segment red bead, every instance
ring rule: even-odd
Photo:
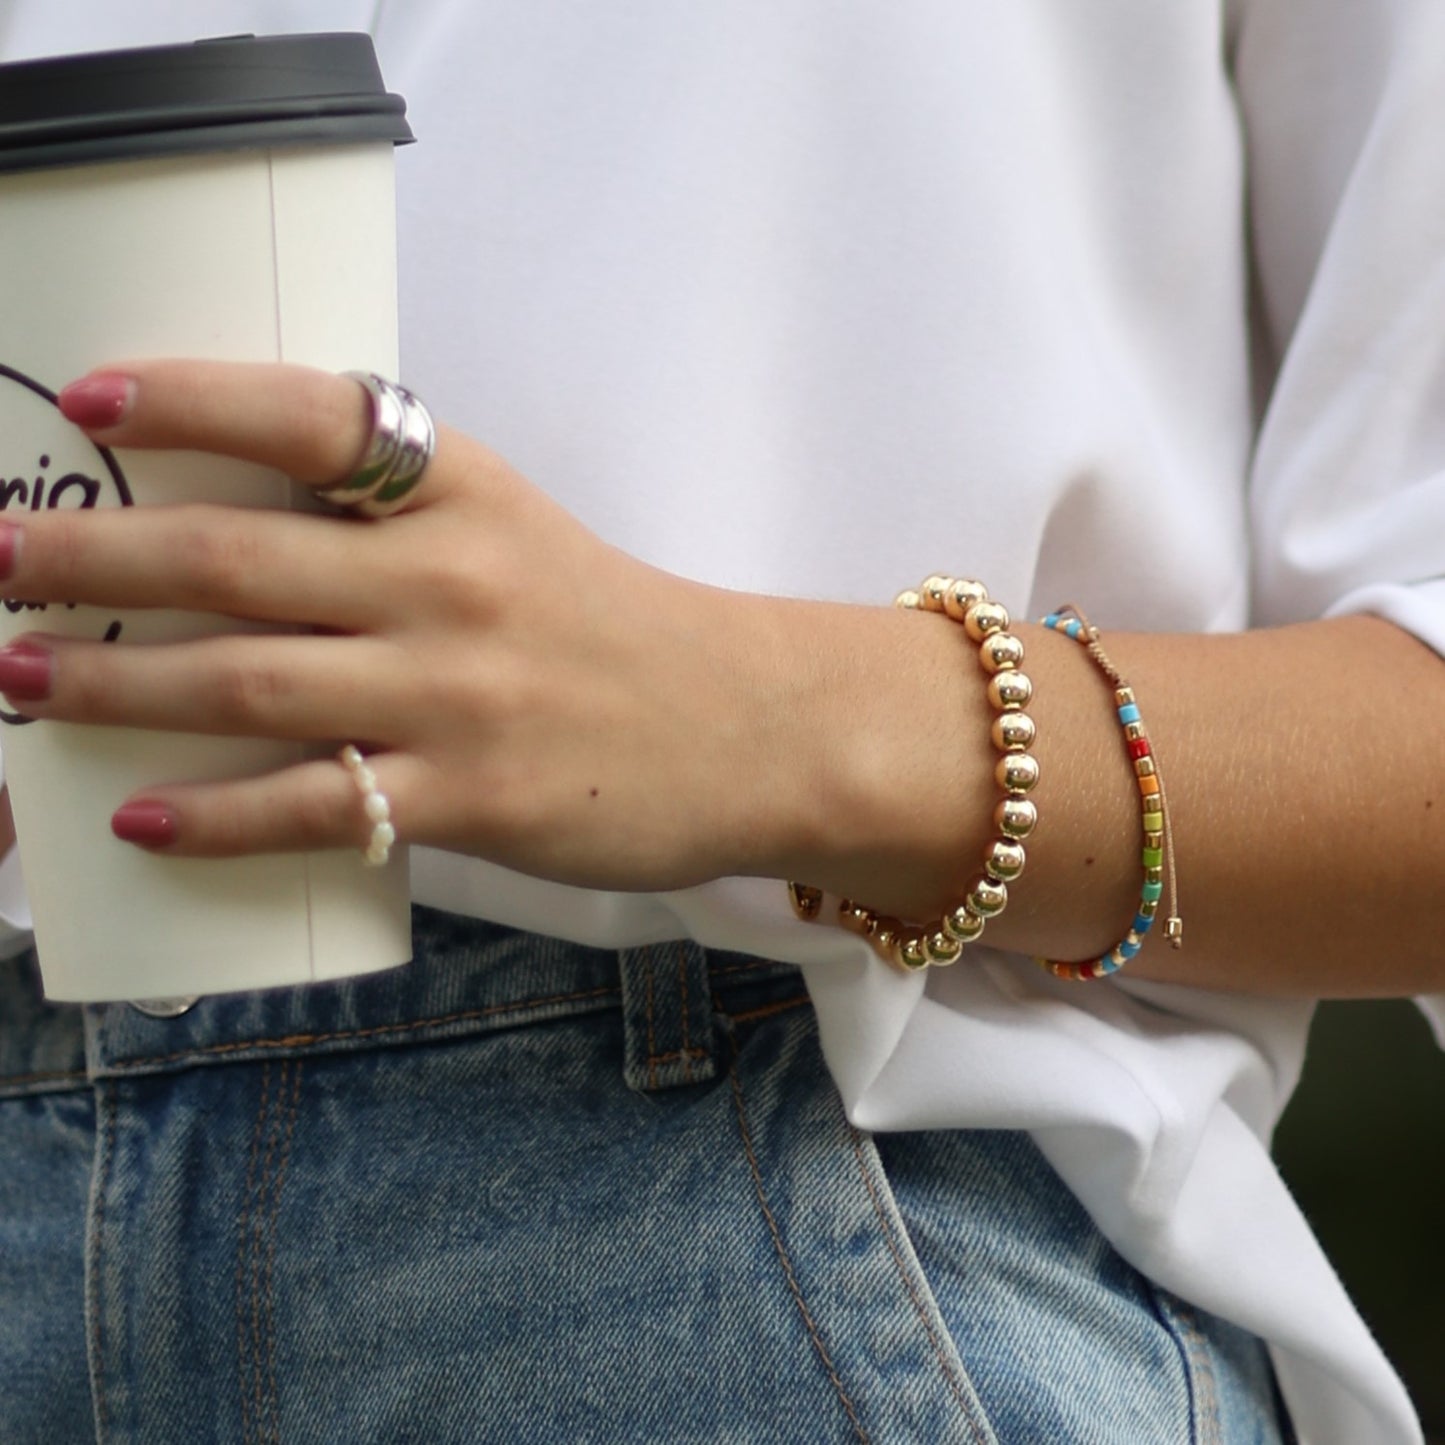
[[[1079,979],[1085,981],[1094,980],[1097,976],[1095,962],[1086,962],[1078,965],[1077,975]]]
[[[1137,760],[1151,755],[1151,748],[1147,737],[1128,741],[1128,746],[1131,758]]]

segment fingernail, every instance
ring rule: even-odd
[[[12,575],[18,562],[22,535],[22,529],[14,524],[0,520],[0,580],[4,580]]]
[[[102,372],[86,377],[67,386],[59,393],[58,402],[62,414],[74,424],[88,430],[106,430],[119,425],[129,413],[134,400],[136,387],[133,379],[118,373]]]
[[[54,657],[48,652],[30,644],[18,643],[0,648],[0,691],[12,700],[25,701],[43,700],[51,694]]]
[[[112,815],[111,824],[114,835],[120,840],[153,849],[164,848],[175,841],[178,828],[176,816],[167,805],[152,801],[136,801],[125,804]]]

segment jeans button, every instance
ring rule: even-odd
[[[142,1014],[152,1018],[166,1020],[179,1018],[192,1010],[199,1001],[200,996],[160,999],[138,1000],[131,1002],[130,1007]]]

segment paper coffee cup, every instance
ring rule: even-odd
[[[367,35],[320,35],[237,39],[0,66],[0,517],[50,509],[204,501],[284,509],[309,502],[284,476],[209,456],[98,449],[56,409],[56,390],[105,361],[146,356],[284,362],[397,374],[393,146],[411,139],[401,98],[387,95]],[[34,722],[4,705],[0,735],[45,991],[52,999],[93,1001],[199,995],[335,978],[391,967],[410,958],[409,885],[405,848],[382,869],[365,869],[356,849],[206,861],[153,855],[114,839],[108,819],[128,794],[163,783],[247,777],[318,755],[300,744]],[[35,630],[135,646],[248,629],[234,620],[177,612],[118,611],[8,598],[0,609],[0,641]]]

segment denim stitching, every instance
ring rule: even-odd
[[[263,1363],[265,1338],[269,1328],[264,1291],[263,1249],[269,1206],[267,1194],[275,1189],[272,1170],[281,1126],[281,1105],[288,1088],[291,1060],[282,1063],[276,1091],[274,1117],[268,1126],[266,1148],[260,1177],[258,1207],[251,1234],[251,1290],[255,1399],[258,1438],[264,1445],[268,1438]]]
[[[154,1067],[212,1055],[221,1056],[256,1049],[280,1049],[306,1047],[329,1043],[388,1036],[399,1036],[459,1022],[468,1022],[563,1003],[593,1000],[616,995],[616,988],[604,987],[593,990],[521,1001],[400,1024],[383,1025],[365,1029],[285,1036],[278,1039],[255,1039],[190,1048],[169,1055],[123,1060],[117,1066],[129,1069]]]
[[[947,1351],[939,1337],[900,1251],[891,1222],[880,1200],[862,1148],[862,1135],[850,1124],[848,1130],[861,1175],[892,1259],[932,1347],[949,1390],[964,1414],[977,1440],[985,1442],[993,1439],[991,1427],[986,1420],[980,1422],[976,1415],[975,1402],[960,1386]]]
[[[655,1036],[654,1005],[654,975],[652,950],[644,950],[643,957],[646,969],[646,990],[645,994],[648,1048],[647,1071],[648,1089],[656,1089],[656,1061],[657,1053]]]
[[[103,1445],[109,1432],[109,1418],[105,1392],[104,1367],[104,1335],[102,1319],[105,1292],[102,1276],[104,1254],[103,1243],[106,1192],[113,1163],[117,1128],[118,1110],[114,1099],[107,1101],[105,1088],[97,1086],[97,1106],[107,1110],[107,1120],[102,1150],[97,1169],[94,1224],[91,1245],[90,1269],[92,1290],[92,1385],[97,1431],[97,1445]]]
[[[756,1021],[811,1004],[811,997],[805,994],[796,997],[780,1001],[748,1011],[736,1013],[727,1016],[734,1025]],[[722,1013],[721,1001],[715,998],[714,1003],[718,1012]]]
[[[1185,1345],[1192,1375],[1191,1390],[1195,1411],[1199,1445],[1222,1445],[1223,1437],[1218,1407],[1218,1394],[1212,1358],[1208,1346],[1193,1310],[1181,1301],[1173,1312]]]
[[[684,1081],[688,1083],[693,1083],[693,1073],[689,1055],[693,1052],[690,1046],[689,1021],[688,1012],[689,1004],[687,974],[687,949],[685,943],[678,943],[678,976],[680,996],[682,1039],[682,1047],[681,1051]]]
[[[853,1427],[861,1445],[870,1445],[870,1438],[860,1420],[855,1407],[832,1361],[818,1328],[810,1315],[778,1225],[768,1203],[760,1168],[747,1124],[746,1105],[735,1065],[728,1075],[734,1096],[740,1131],[756,1193],[784,1273],[786,1284],[799,1310],[812,1343]]]
[[[64,1072],[46,1072],[15,1076],[0,1076],[0,1089],[37,1083],[54,1082],[83,1082],[89,1077],[84,1070]]]
[[[720,977],[737,974],[771,969],[777,966],[777,961],[768,959],[759,959],[751,961],[724,965],[709,965],[709,972],[715,977]]]
[[[695,1046],[686,1050],[676,1050],[666,1053],[649,1056],[647,1062],[651,1065],[662,1065],[673,1062],[682,1061],[686,1062],[694,1060],[701,1061],[707,1057],[707,1051]]]
[[[256,1168],[261,1156],[261,1140],[265,1136],[269,1110],[271,1063],[265,1060],[262,1067],[260,1102],[254,1127],[237,1233],[237,1259],[235,1283],[238,1361],[240,1377],[240,1397],[243,1437],[243,1445],[255,1445],[254,1424],[249,1406],[249,1386],[253,1362],[250,1355],[246,1318],[246,1283],[251,1202],[257,1178]]]
[[[298,1112],[304,1061],[296,1060],[282,1151],[272,1197],[264,1286],[267,1322],[267,1364],[270,1422],[269,1439],[272,1445],[281,1445],[281,1435],[276,1364],[274,1273],[281,1196],[287,1172]]]

